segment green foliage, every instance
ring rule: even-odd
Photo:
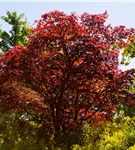
[[[120,115],[120,116],[113,120],[113,122],[107,123],[102,126],[92,126],[89,124],[87,124],[84,128],[85,137],[84,140],[84,144],[82,147],[79,145],[73,145],[72,150],[110,150],[133,150],[135,147],[135,117],[133,118],[128,117],[124,117]],[[85,131],[86,131],[87,131],[86,134]]]
[[[135,150],[135,145],[130,147],[126,150]]]
[[[67,130],[62,134],[58,137],[54,139],[54,135],[50,133],[48,133],[48,131],[45,125],[42,124],[34,121],[33,120],[29,115],[23,112],[19,112],[18,111],[14,112],[6,112],[2,114],[0,114],[1,115],[0,120],[0,150],[8,150],[6,149],[15,150],[46,150],[44,149],[51,150],[70,150],[70,147],[74,144],[82,145],[81,144],[83,138],[82,136],[82,132],[79,130],[67,132]]]
[[[65,130],[66,131],[61,134],[61,136],[60,134],[56,140],[55,138],[55,149],[58,145],[59,148],[61,148],[61,150],[70,150],[71,147],[73,147],[71,146],[75,144],[82,145],[83,141],[83,134],[82,130],[78,129],[74,130],[76,129],[72,130],[69,130],[71,131]]]
[[[122,59],[121,64],[129,65],[131,60],[131,59],[135,57],[135,44],[134,40],[132,41],[134,42],[129,42],[127,47],[123,50],[122,55]],[[134,39],[135,38],[135,37],[132,37],[132,39]]]
[[[24,46],[28,44],[27,35],[29,34],[30,30],[29,24],[28,23],[25,17],[25,20],[21,20],[24,18],[24,14],[22,14],[18,15],[17,12],[14,11],[12,12],[7,11],[7,16],[2,16],[1,19],[3,20],[11,26],[11,30],[9,32],[5,31],[4,32],[1,28],[0,31],[0,49],[3,51],[8,50],[14,46],[23,45],[24,45]]]
[[[45,129],[45,127],[41,124],[34,122],[30,116],[25,113],[13,112],[15,113],[7,112],[9,113],[5,113],[1,114],[0,123],[0,149],[5,150],[9,149],[12,150],[27,150],[25,149],[32,150],[39,150],[37,149],[43,150],[46,148],[50,148],[51,142],[51,134],[48,134]]]
[[[23,113],[14,113],[8,112],[10,113],[5,113],[1,114],[0,123],[0,149],[5,150],[9,149],[12,150],[26,150],[24,149],[31,150],[43,150],[47,149],[52,150],[71,150],[69,149],[76,150],[134,150],[135,146],[135,117],[131,118],[129,117],[125,117],[122,113],[111,122],[102,122],[96,125],[92,123],[87,123],[83,126],[82,131],[80,130],[74,130],[69,132],[65,131],[66,132],[61,135],[60,135],[56,143],[56,139],[54,139],[54,137],[51,133],[43,132],[45,131],[45,127],[43,125],[31,120],[31,119],[27,114]]]

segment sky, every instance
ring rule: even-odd
[[[77,2],[73,1],[67,2],[69,1],[57,1],[56,3],[56,0],[52,2],[52,0],[50,2],[44,1],[45,2],[37,1],[38,2],[34,1],[33,2],[29,1],[27,2],[17,1],[11,2],[11,0],[5,1],[0,0],[0,16],[5,16],[7,10],[10,11],[16,11],[18,14],[23,13],[24,13],[31,25],[33,24],[35,20],[39,20],[41,15],[50,11],[56,10],[63,11],[66,13],[70,14],[71,12],[75,12],[80,15],[81,14],[85,12],[92,14],[97,14],[105,12],[107,10],[109,17],[106,24],[112,23],[110,24],[113,26],[124,25],[129,28],[131,27],[135,28],[135,2],[127,1],[126,3],[125,1],[121,2],[115,1],[116,2],[110,1],[103,2],[99,1],[97,2],[95,1],[91,2],[93,1],[88,2],[88,1],[83,2],[79,1]],[[132,61],[129,66],[125,67],[126,66],[120,66],[121,69],[124,70],[132,68],[135,68],[135,60],[132,60]],[[0,24],[2,24],[1,28],[4,30],[8,30],[9,28],[10,27],[6,24],[0,19]]]

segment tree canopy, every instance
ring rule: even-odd
[[[100,14],[93,15],[85,13],[80,16],[74,13],[68,15],[63,12],[57,11],[53,11],[43,15],[29,36],[28,45],[26,46],[16,46],[2,56],[0,56],[0,87],[1,111],[11,110],[12,111],[16,110],[28,113],[34,120],[43,124],[50,131],[59,134],[66,129],[72,129],[81,126],[84,121],[111,119],[112,116],[115,112],[116,108],[119,104],[134,105],[134,95],[128,91],[129,88],[133,82],[134,69],[123,72],[118,68],[119,62],[118,63],[119,50],[114,45],[124,48],[127,45],[126,40],[135,34],[135,30],[132,28],[128,29],[123,26],[112,27],[111,25],[104,25],[108,16],[107,12]]]
[[[30,27],[26,19],[26,17],[23,21],[24,15],[23,13],[19,15],[18,16],[17,12],[13,11],[14,12],[7,11],[7,16],[3,16],[0,18],[10,25],[11,26],[11,30],[8,32],[9,31],[5,31],[1,29],[0,30],[0,49],[4,51],[8,50],[15,46],[20,45],[26,46],[28,43],[27,35],[28,35],[30,31]]]

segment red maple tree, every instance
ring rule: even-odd
[[[119,63],[118,62],[119,51],[112,45],[117,44],[121,48],[126,46],[126,39],[134,35],[135,31],[133,28],[128,29],[123,26],[113,27],[110,25],[105,25],[105,22],[108,16],[107,12],[100,14],[93,15],[86,13],[80,16],[79,16],[74,13],[68,15],[62,12],[57,11],[53,11],[42,15],[42,20],[36,21],[37,25],[31,32],[29,36],[29,43],[27,47],[21,47],[17,46],[10,50],[0,57],[0,87],[1,111],[12,110],[12,111],[17,110],[26,112],[33,116],[34,120],[46,125],[50,129],[58,133],[62,130],[69,128],[76,127],[82,124],[85,120],[110,118],[118,104],[125,103],[128,99],[129,94],[126,89],[128,89],[132,80],[134,70],[131,70],[123,72],[118,68]]]

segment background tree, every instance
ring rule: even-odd
[[[131,36],[127,41],[127,43],[122,53],[122,59],[121,64],[129,65],[130,64],[130,60],[134,58],[135,56],[135,36]]]
[[[0,95],[2,107],[1,106],[1,111],[12,110],[16,110],[25,112],[32,116],[33,119],[38,123],[42,124],[47,128],[49,132],[55,133],[55,137],[62,136],[64,132],[79,129],[85,121],[111,119],[115,111],[117,105],[127,103],[134,104],[133,98],[134,94],[130,94],[128,90],[132,83],[134,70],[130,70],[123,72],[118,68],[118,56],[119,52],[118,49],[113,48],[114,43],[121,47],[125,48],[126,41],[130,36],[134,35],[135,31],[134,29],[129,29],[123,30],[123,26],[115,27],[114,28],[109,25],[104,25],[105,22],[108,16],[107,12],[103,13],[104,14],[93,15],[86,13],[80,16],[80,17],[73,13],[69,15],[58,11],[54,11],[43,15],[42,14],[42,19],[38,21],[36,26],[29,37],[29,42],[27,47],[20,46],[16,46],[4,54],[4,56],[0,57],[0,88],[1,92]]]
[[[12,48],[13,46],[18,45],[22,45],[26,46],[28,43],[27,35],[28,35],[30,31],[30,27],[28,22],[25,17],[24,19],[24,14],[20,14],[19,16],[16,12],[11,12],[7,11],[7,16],[2,16],[1,19],[3,19],[11,28],[9,32],[5,30],[0,29],[0,55],[1,55],[5,54],[3,52],[8,50]],[[19,112],[10,112],[6,111],[1,114],[0,112],[1,119],[0,122],[1,133],[0,131],[1,136],[0,139],[4,141],[2,145],[0,145],[1,148],[0,149],[12,149],[11,147],[15,146],[15,144],[18,140],[19,136],[20,132],[19,134],[20,129],[18,127],[19,124],[21,123],[21,121],[19,122],[19,117],[20,119]],[[1,101],[1,97],[0,99],[0,110],[2,106],[3,108]],[[18,120],[17,123],[13,120]],[[13,135],[8,134],[9,132]],[[25,113],[22,114],[25,116]],[[7,128],[9,129],[7,132]],[[4,125],[4,129],[3,127]],[[18,122],[18,125],[17,124]],[[25,129],[26,131],[26,128]],[[10,141],[12,142],[9,142]],[[7,144],[8,143],[10,144]]]
[[[27,23],[26,17],[24,20],[24,14],[22,14],[18,15],[17,12],[14,11],[12,12],[7,11],[7,16],[2,16],[1,19],[2,19],[11,26],[11,30],[8,32],[9,31],[5,31],[1,29],[0,30],[0,48],[3,52],[4,51],[8,50],[15,46],[20,45],[26,46],[28,44],[28,40],[27,37],[30,31],[30,27],[28,21]]]
[[[134,150],[135,146],[135,127],[134,125],[135,121],[135,117],[131,118],[129,117],[125,117],[124,114],[120,114],[119,116],[115,117],[113,121],[109,123],[102,122],[102,126],[100,125],[85,124],[84,128],[83,126],[84,135],[85,135],[83,139],[83,146],[78,145],[74,145],[73,148],[73,150],[88,150],[86,149],[94,150],[98,150],[96,149],[103,150],[117,149],[126,150]]]

